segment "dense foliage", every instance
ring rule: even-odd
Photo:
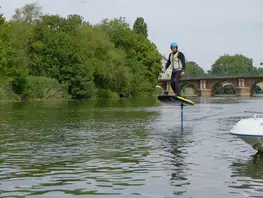
[[[242,55],[237,54],[232,56],[228,55],[221,56],[212,66],[211,70],[211,74],[216,75],[228,75],[240,73],[253,72],[254,67],[253,66],[253,60],[246,57]]]
[[[187,75],[190,76],[197,76],[204,75],[205,73],[205,72],[197,63],[193,61],[190,61],[186,63]]]
[[[24,7],[16,10],[15,14],[9,22],[5,22],[2,14],[0,17],[1,24],[0,39],[0,68],[1,76],[6,79],[0,85],[11,85],[12,91],[23,99],[30,99],[37,98],[41,99],[52,98],[50,94],[46,94],[51,88],[55,90],[66,90],[70,97],[76,99],[84,99],[94,97],[110,98],[114,97],[134,97],[142,95],[149,95],[153,94],[158,80],[158,76],[161,69],[161,57],[155,45],[147,39],[145,35],[139,34],[128,26],[123,18],[108,20],[103,20],[100,24],[92,25],[85,21],[78,15],[70,15],[65,18],[57,15],[46,15],[42,13],[41,8],[36,4],[29,4]],[[56,97],[64,95],[61,91],[56,91]],[[43,86],[39,87],[42,82]],[[6,92],[2,91],[2,95]]]

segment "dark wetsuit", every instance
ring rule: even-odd
[[[182,64],[182,68],[180,69],[175,69],[172,71],[171,80],[171,85],[172,89],[177,96],[180,96],[180,90],[179,83],[181,76],[181,72],[185,71],[186,68],[185,57],[183,53],[179,51],[178,55],[178,59],[180,59]],[[172,53],[171,52],[168,58],[168,60],[165,66],[166,70],[170,65],[171,64],[170,57]],[[175,51],[174,55],[176,53]]]

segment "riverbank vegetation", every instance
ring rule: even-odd
[[[70,15],[65,18],[58,15],[48,15],[43,13],[41,7],[36,4],[28,4],[21,8],[17,9],[14,15],[10,20],[6,20],[2,13],[0,16],[0,100],[29,100],[70,99],[108,98],[131,97],[145,96],[154,94],[155,88],[158,82],[158,77],[162,67],[161,56],[158,51],[156,45],[148,39],[147,25],[143,18],[139,17],[134,23],[132,27],[126,22],[124,18],[104,19],[98,24],[91,24],[82,17],[78,15]],[[245,72],[249,69],[254,72],[259,72],[253,65],[252,60],[240,55],[233,56],[224,56],[219,58],[212,67],[210,71],[206,72],[196,63],[192,61],[187,63],[187,76],[214,75],[227,75],[231,73],[241,72]]]
[[[105,19],[100,24],[92,25],[86,21],[79,15],[70,15],[65,18],[55,15],[47,15],[42,13],[41,8],[36,4],[30,4],[20,9],[17,9],[15,14],[9,22],[1,14],[0,49],[0,69],[1,73],[0,96],[0,100],[20,99],[24,100],[39,99],[49,99],[68,98],[77,99],[100,98],[134,97],[144,95],[149,95],[153,94],[158,80],[158,76],[161,69],[161,57],[155,45],[147,37],[147,26],[142,18],[138,18],[132,30],[123,18],[109,20]]]

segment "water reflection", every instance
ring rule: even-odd
[[[188,166],[184,159],[187,154],[187,143],[185,139],[185,134],[181,133],[182,134],[178,133],[178,135],[172,135],[169,142],[171,147],[170,153],[172,154],[171,159],[171,166],[172,164],[171,171],[171,180],[170,185],[174,186],[175,187],[174,191],[174,195],[183,195],[186,191],[187,186],[190,185],[190,181],[188,181],[187,177],[189,173],[188,172]]]
[[[236,185],[232,185],[229,187],[236,189],[242,189],[251,197],[262,197],[263,193],[263,154],[257,153],[257,154],[250,156],[249,159],[245,160],[239,160],[235,162],[233,162],[231,166],[232,170],[232,178],[236,178],[236,182],[233,183]]]
[[[158,149],[163,151],[162,155],[165,161],[164,161],[163,165],[166,169],[168,175],[167,179],[169,179],[170,191],[173,192],[173,196],[183,195],[187,192],[187,188],[190,184],[190,181],[188,179],[189,174],[191,176],[187,161],[184,159],[188,157],[188,153],[187,148],[191,145],[192,141],[192,127],[185,126],[183,133],[173,122],[168,126],[172,128],[161,132],[161,131],[157,132],[156,136],[162,140],[156,146],[156,150]],[[170,193],[165,193],[168,194]]]
[[[211,197],[258,197],[262,196],[263,176],[263,156],[249,156],[254,152],[239,139],[229,135],[229,131],[238,120],[245,117],[242,110],[263,107],[262,101],[258,100],[253,101],[240,99],[236,102],[216,102],[215,100],[199,102],[193,107],[185,107],[185,116],[184,131],[180,131],[180,108],[173,106],[162,106],[153,98],[142,100],[99,101],[67,101],[45,102],[11,103],[0,104],[0,187],[1,197],[73,197],[81,195],[95,197],[102,197],[111,195],[115,198],[131,197],[135,196],[151,198],[168,197],[198,198]]]
[[[128,187],[138,187],[144,185],[145,176],[141,175],[146,173],[154,166],[144,162],[144,158],[148,157],[150,148],[147,143],[149,138],[148,131],[145,127],[157,114],[156,112],[141,110],[130,107],[129,111],[118,107],[119,103],[108,104],[106,108],[99,108],[98,102],[92,101],[86,101],[84,102],[65,102],[51,103],[53,102],[10,103],[0,107],[3,113],[0,116],[2,123],[0,130],[1,155],[0,158],[0,177],[1,181],[0,190],[1,195],[6,196],[45,195],[51,197],[58,195],[62,197],[66,194],[77,195],[85,194],[110,195],[124,194],[121,192]],[[132,190],[130,194],[138,193]]]
[[[234,173],[233,176],[242,177],[248,177],[252,179],[263,179],[263,155],[262,153],[258,153],[254,155],[253,155],[247,160],[241,160],[237,162],[233,162],[232,167],[234,169]]]

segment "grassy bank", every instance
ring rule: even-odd
[[[34,101],[39,100],[43,101],[50,100],[71,100],[72,98],[68,93],[68,87],[59,82],[55,79],[45,77],[41,76],[27,76],[23,85],[19,85],[20,90],[20,94],[18,94],[16,89],[17,85],[15,87],[12,83],[5,81],[0,82],[0,101]],[[120,95],[117,93],[110,90],[111,89],[94,88],[95,90],[92,96],[85,99],[92,99],[99,100],[103,99],[117,100],[121,98],[130,98],[124,95]],[[145,93],[141,92],[141,93],[131,98],[134,98],[149,96],[147,92]]]
[[[67,91],[66,88],[61,85],[57,80],[45,77],[39,76],[30,76],[26,78],[20,94],[15,93],[14,86],[12,83],[8,83],[7,81],[3,82],[1,82],[0,87],[0,100],[3,101],[14,101],[35,100],[56,100],[67,99],[70,97],[67,95]]]
[[[10,85],[2,83],[1,85],[0,83],[0,101],[17,101],[21,100],[20,96],[16,94],[12,91],[12,87]]]

